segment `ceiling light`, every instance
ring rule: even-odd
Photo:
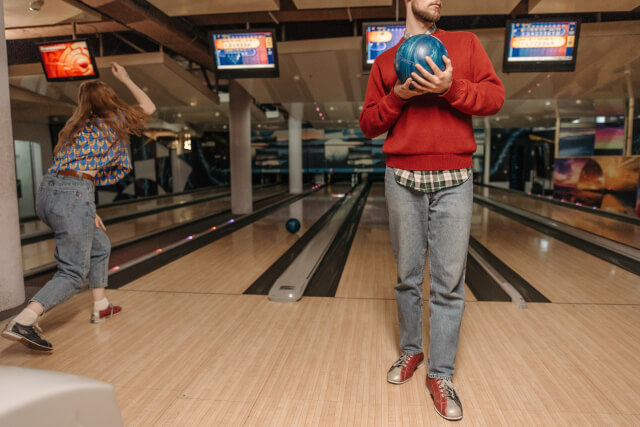
[[[293,78],[295,81],[299,81],[301,78],[300,76],[296,74],[296,75],[293,76]]]
[[[220,112],[218,111],[216,111],[215,114],[216,117],[219,117],[220,116]]]
[[[546,106],[550,106],[551,104],[551,102],[550,101],[546,101],[545,104]]]
[[[30,0],[29,2],[29,6],[28,6],[30,11],[34,11],[36,12],[40,10],[44,3],[44,0]]]
[[[583,102],[579,99],[578,98],[575,102],[577,103],[575,104],[579,104],[578,105],[582,103]]]

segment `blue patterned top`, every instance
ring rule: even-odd
[[[115,184],[124,178],[132,169],[130,157],[125,143],[118,137],[117,133],[99,118],[94,118],[93,121],[87,120],[85,127],[76,133],[73,142],[58,152],[54,159],[54,163],[48,171],[50,173],[55,173],[62,170],[73,170],[77,171],[92,170],[98,170],[93,183],[97,186],[103,186]]]

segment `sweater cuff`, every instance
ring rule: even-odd
[[[387,95],[387,103],[390,108],[394,110],[399,110],[410,100],[405,100],[401,98],[396,94],[394,90],[390,90],[392,91]]]
[[[462,88],[461,85],[457,79],[453,79],[451,85],[447,91],[439,95],[440,96],[446,99],[450,102],[456,99],[460,96],[460,92]]]

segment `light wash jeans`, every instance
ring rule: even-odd
[[[39,303],[47,311],[70,298],[82,288],[84,281],[88,278],[90,288],[107,287],[108,263],[111,247],[109,239],[105,232],[95,226],[96,209],[93,183],[82,178],[47,174],[42,181],[37,198],[36,207],[38,217],[53,230],[56,242],[55,256],[59,268],[53,277],[31,300]]]
[[[430,295],[429,303],[430,315],[430,338],[427,368],[429,377],[444,379],[450,379],[454,373],[454,363],[458,345],[460,326],[465,304],[464,299],[464,283],[473,199],[473,182],[471,177],[463,184],[431,193],[426,193],[409,189],[396,182],[393,169],[387,166],[385,176],[385,193],[389,217],[390,232],[393,250],[397,263],[397,285],[395,289],[398,311],[401,351],[410,355],[422,352],[422,289],[427,251],[429,249]]]

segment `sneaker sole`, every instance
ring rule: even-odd
[[[435,404],[434,405],[434,409],[436,413],[444,419],[448,421],[458,421],[462,420],[463,416],[452,418],[454,417],[448,417],[442,414],[437,408]],[[433,401],[433,395],[429,392],[428,387],[427,390]]]
[[[119,315],[122,310],[118,312],[102,318],[96,319],[95,320],[92,316],[90,319],[90,323],[96,324],[101,323],[110,318]]]
[[[5,338],[9,340],[19,342],[25,346],[33,350],[38,351],[45,352],[49,353],[53,351],[52,347],[43,346],[27,339],[21,335],[6,331],[3,331],[1,335]]]
[[[418,364],[414,370],[414,372],[409,378],[404,381],[400,382],[397,382],[387,379],[387,382],[391,384],[398,385],[404,384],[410,381],[413,377],[415,373],[418,369],[424,365],[424,361]]]

